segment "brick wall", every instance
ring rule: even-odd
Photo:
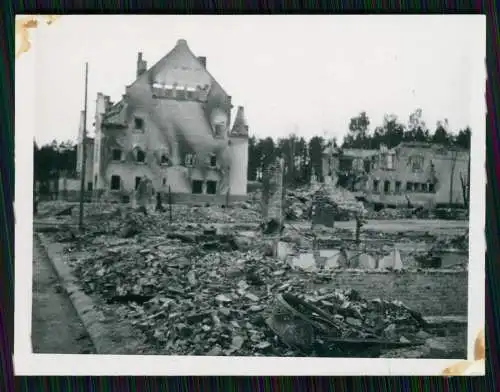
[[[343,271],[335,272],[331,285],[340,289],[352,288],[360,293],[362,297],[368,299],[379,298],[387,300],[400,300],[408,306],[426,316],[443,315],[467,315],[468,277],[467,271],[456,271],[436,270],[434,271],[406,271],[401,273],[385,272],[369,272]]]

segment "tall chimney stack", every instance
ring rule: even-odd
[[[206,67],[206,62],[207,60],[205,56],[200,56],[199,55],[198,60],[202,65],[205,69]]]
[[[143,56],[142,58],[143,53],[142,52],[138,52],[137,63],[137,67],[136,76],[137,78],[143,74],[147,69],[147,62],[143,60]]]

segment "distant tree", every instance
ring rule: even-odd
[[[249,153],[247,173],[249,181],[253,181],[257,180],[258,171],[261,165],[261,152],[256,138],[257,137],[253,136],[249,138],[249,150],[248,155]]]
[[[439,144],[443,144],[447,145],[449,144],[451,140],[451,136],[448,131],[448,120],[446,119],[443,121],[438,121],[436,125],[436,129],[433,135],[432,136],[432,142]]]
[[[375,128],[371,143],[371,148],[379,148],[381,144],[383,144],[390,148],[392,148],[396,146],[402,142],[405,130],[405,126],[398,122],[397,116],[393,114],[386,114],[384,117],[383,125]]]
[[[459,131],[454,141],[457,146],[467,149],[470,149],[471,144],[471,131],[470,127],[466,127],[466,128]]]
[[[344,138],[342,147],[347,148],[368,148],[372,138],[369,137],[369,129],[370,121],[366,113],[367,112],[362,111],[358,116],[351,118],[349,125],[349,132]]]
[[[320,181],[326,173],[322,173],[322,158],[323,150],[325,146],[325,141],[323,137],[319,136],[315,136],[310,139],[308,147],[309,152],[311,172],[314,172],[317,176]],[[333,143],[336,144],[336,140],[334,138]]]
[[[37,180],[44,182],[58,177],[65,174],[74,174],[76,167],[76,145],[70,141],[59,143],[55,140],[48,144],[38,147],[35,141],[34,146],[34,175]]]
[[[407,129],[402,138],[406,141],[427,142],[430,138],[429,131],[425,123],[422,118],[422,109],[416,109],[411,115],[410,113]]]
[[[273,163],[277,155],[277,152],[274,141],[271,137],[267,137],[267,138],[258,140],[257,147],[261,154],[260,159],[260,173],[264,173],[267,168]]]

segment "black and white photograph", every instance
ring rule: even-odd
[[[241,375],[260,370],[281,375],[287,360],[316,362],[292,362],[297,374],[406,374],[435,374],[457,361],[470,359],[473,341],[484,323],[484,257],[485,23],[480,16],[329,16],[63,15],[30,31],[31,46],[16,60],[16,130],[16,186],[16,227],[28,241],[16,241],[16,353],[38,357],[40,366],[67,368],[76,361],[108,374],[107,367],[132,369],[135,356],[143,373],[166,370],[157,359],[182,358],[169,372],[208,366]],[[403,366],[401,359],[415,360]]]

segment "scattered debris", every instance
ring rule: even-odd
[[[160,208],[146,210],[147,214],[131,208],[90,204],[85,206],[85,232],[75,233],[69,231],[50,234],[59,242],[66,241],[68,253],[74,252],[69,263],[87,294],[97,297],[145,335],[154,352],[159,354],[204,355],[267,355],[280,356],[329,355],[381,356],[392,350],[437,350],[437,343],[433,345],[425,342],[435,337],[421,316],[397,301],[364,300],[353,290],[316,289],[311,283],[331,278],[333,268],[400,270],[415,265],[417,258],[431,259],[429,250],[457,249],[463,251],[468,243],[468,233],[457,237],[408,232],[388,234],[362,229],[358,243],[352,230],[333,228],[315,228],[299,221],[309,217],[314,211],[313,205],[328,205],[334,212],[333,221],[339,221],[342,214],[365,217],[362,204],[347,196],[343,199],[328,188],[315,186],[309,191],[303,190],[287,191],[288,211],[292,208],[295,221],[282,223],[273,216],[263,222],[254,202],[234,203],[224,209],[218,206],[200,207],[172,205],[173,222]],[[422,243],[421,250],[413,250],[417,242]],[[296,268],[301,262],[308,268]]]

